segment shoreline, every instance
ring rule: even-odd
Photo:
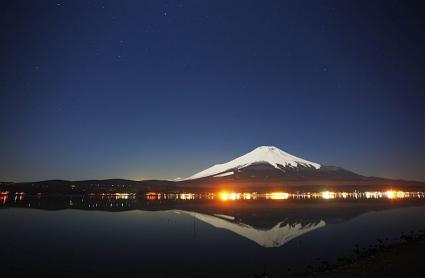
[[[405,277],[408,275],[411,277],[424,277],[425,273],[425,269],[423,255],[425,251],[425,230],[421,230],[414,232],[412,231],[408,234],[404,233],[400,237],[401,242],[393,244],[386,244],[384,240],[377,240],[378,244],[366,249],[355,249],[353,256],[346,258],[339,258],[337,264],[330,264],[325,261],[322,266],[316,267],[304,272],[297,272],[280,275],[270,274],[272,273],[255,274],[247,277],[258,278],[280,278],[299,277],[303,278],[318,277],[324,278],[337,277]]]
[[[386,245],[380,240],[378,247],[372,248],[362,252],[358,253],[357,258],[324,270],[304,275],[300,275],[300,277],[405,277],[407,273],[412,277],[424,277],[425,271],[423,256],[425,249],[425,230],[421,230],[415,233],[403,234],[400,238],[402,242],[395,244]]]

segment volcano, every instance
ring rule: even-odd
[[[355,173],[336,166],[325,166],[290,154],[274,146],[261,146],[244,155],[225,163],[215,165],[182,180],[185,181],[203,179],[214,179],[223,177],[232,178],[260,178],[267,179],[271,178],[308,179],[316,178],[325,179],[362,179],[362,176]]]

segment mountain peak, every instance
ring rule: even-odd
[[[253,150],[264,151],[273,151],[278,150],[280,149],[274,146],[260,146],[256,148]]]
[[[188,180],[214,176],[214,177],[218,177],[232,175],[234,170],[238,170],[240,169],[256,163],[266,163],[272,165],[275,169],[280,169],[283,167],[306,167],[318,169],[322,166],[320,164],[308,161],[285,152],[278,148],[273,146],[260,146],[248,153],[229,162],[221,164],[217,164],[207,169],[185,179]]]
[[[288,153],[274,146],[260,146],[256,148],[251,152],[264,153],[275,153],[280,154],[289,155]]]
[[[276,149],[276,147],[274,146],[260,146],[255,149]]]

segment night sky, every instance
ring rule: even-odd
[[[425,10],[418,1],[199,1],[4,1],[0,5],[1,44],[0,49],[0,181],[22,181],[52,179],[128,178],[133,179],[186,177],[213,164],[227,161],[261,145],[274,145],[294,155],[327,165],[336,165],[367,175],[425,180]]]

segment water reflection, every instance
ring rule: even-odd
[[[5,205],[7,201],[8,197],[8,194],[1,194],[0,197],[0,201],[2,205]]]
[[[395,189],[381,192],[338,192],[326,191],[320,192],[290,193],[279,191],[266,193],[225,191],[218,193],[195,194],[190,192],[169,194],[154,192],[146,194],[134,194],[126,192],[82,195],[56,195],[0,194],[0,218],[5,228],[0,229],[0,238],[7,238],[5,251],[0,257],[6,266],[21,263],[31,263],[40,258],[29,271],[50,269],[57,267],[49,277],[59,277],[63,270],[77,268],[76,272],[87,273],[87,260],[96,266],[96,273],[84,277],[99,276],[99,269],[109,270],[104,277],[134,277],[134,268],[124,268],[114,275],[110,274],[110,265],[117,264],[139,265],[145,277],[243,277],[263,270],[267,265],[267,270],[282,273],[289,267],[302,269],[319,262],[317,258],[330,261],[342,256],[350,255],[354,247],[365,248],[376,243],[377,239],[383,239],[388,243],[397,241],[401,233],[425,228],[425,198],[421,192],[401,192]],[[68,277],[80,277],[79,273],[74,273]],[[220,264],[225,271],[217,268]],[[163,268],[165,262],[169,267]]]
[[[372,210],[377,210],[404,206],[423,205],[425,200],[423,192],[407,192],[390,190],[382,192],[333,192],[329,191],[297,193],[277,192],[262,193],[252,192],[226,192],[197,194],[193,193],[177,193],[167,194],[154,192],[138,195],[131,193],[110,193],[62,196],[51,197],[43,194],[31,195],[26,195],[22,193],[11,194],[7,192],[0,192],[0,207],[22,207],[52,210],[65,209],[122,211],[134,210],[151,211],[171,211],[193,217],[214,227],[229,231],[252,241],[263,247],[279,247],[302,235],[326,226],[327,224],[338,223]]]
[[[304,224],[302,223],[290,223],[288,219],[277,223],[270,228],[257,228],[239,221],[233,216],[217,214],[211,215],[190,211],[176,210],[175,212],[189,215],[213,226],[217,228],[222,228],[237,234],[254,242],[263,247],[279,247],[292,240],[306,233],[325,226],[327,224],[322,220],[316,222]]]

